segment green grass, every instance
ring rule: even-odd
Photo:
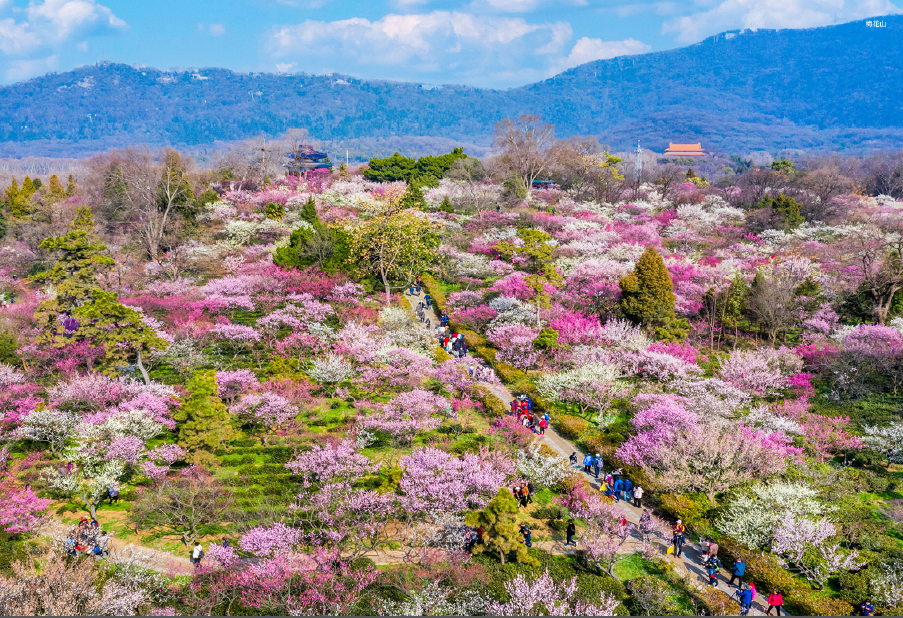
[[[653,563],[643,558],[638,554],[633,554],[615,563],[613,571],[616,578],[623,582],[645,575],[656,575],[661,573],[660,569],[656,567]]]

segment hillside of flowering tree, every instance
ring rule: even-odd
[[[285,176],[277,162],[238,149],[207,170],[175,151],[123,150],[97,155],[70,177],[17,178],[4,188],[0,235],[0,612],[4,615],[761,615],[777,606],[794,615],[900,614],[903,600],[903,207],[898,155],[700,167],[650,161],[640,171],[588,140],[555,141],[538,118],[524,116],[496,127],[496,157],[481,161],[457,152],[416,162],[400,157]]]

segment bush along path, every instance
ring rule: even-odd
[[[691,543],[689,537],[680,557],[666,553],[668,540],[661,540],[658,544],[662,556],[673,565],[675,572],[697,588],[709,587],[707,571],[702,565],[705,551],[700,543]],[[536,439],[567,460],[573,452],[577,454],[579,463],[585,454],[570,441],[564,438],[550,425],[545,431],[545,435],[537,435]],[[720,569],[717,589],[729,597],[724,608],[727,614],[736,609],[739,614],[739,606],[734,588],[728,585],[731,569]],[[578,549],[564,544],[561,540],[553,541],[535,541],[533,545],[554,554],[574,555]],[[486,383],[486,387],[507,407],[516,396],[502,383]],[[769,591],[763,587],[758,593],[748,615],[765,615]],[[623,500],[618,503],[628,522],[638,526],[642,510]],[[639,551],[642,544],[636,527],[630,539],[620,548],[619,553],[629,555]],[[430,324],[430,336],[435,335],[435,327],[440,324],[440,316],[433,302],[427,312]],[[581,476],[597,491],[601,489],[601,479],[585,472],[582,465],[578,464],[576,468]],[[411,294],[405,290],[405,296],[415,313],[419,302],[423,301],[426,292]],[[395,561],[393,556],[381,556],[374,562],[381,563],[381,558],[387,559],[387,563]],[[605,476],[600,470],[600,477]],[[576,538],[579,543],[579,533]],[[427,329],[425,321],[423,327]]]

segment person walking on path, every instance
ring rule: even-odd
[[[579,545],[573,538],[576,532],[576,528],[574,520],[570,519],[567,526],[566,530],[566,534],[567,538],[566,546],[572,545],[576,547]]]
[[[768,596],[768,600],[769,606],[766,615],[771,615],[772,608],[776,610],[776,616],[781,616],[781,610],[784,603],[782,594],[779,590],[775,590]]]
[[[593,465],[594,459],[591,454],[588,453],[583,459],[584,471],[586,474],[590,474],[590,467]]]
[[[572,467],[576,467],[578,464],[578,458],[576,452],[572,452],[572,453],[569,459],[572,466]]]
[[[525,523],[521,524],[520,531],[524,538],[524,543],[528,548],[532,547],[532,542],[531,531],[528,525]]]
[[[768,611],[764,613],[767,616],[771,616],[771,610],[777,610],[776,616],[781,616],[781,608],[784,607],[784,595],[782,595],[780,590],[776,590],[768,595]]]
[[[641,502],[643,494],[643,490],[641,486],[637,485],[634,489],[633,494],[633,501],[634,507],[638,508],[642,508],[642,502]]]
[[[713,587],[718,587],[717,572],[721,565],[717,557],[710,557],[705,561],[704,566],[706,567],[709,578],[709,585]]]
[[[532,495],[535,491],[535,487],[532,481],[528,481],[525,487],[527,494],[527,499],[528,503],[533,503]]]
[[[738,588],[737,592],[741,609],[741,615],[744,616],[748,615],[752,604],[752,591],[750,588],[742,589],[742,590]]]
[[[633,485],[629,478],[625,478],[624,483],[624,488],[623,492],[622,499],[629,504],[632,500],[632,495]]]
[[[742,588],[743,584],[743,578],[745,574],[745,563],[741,557],[738,558],[733,567],[732,571],[732,575],[730,581],[728,585],[733,586],[736,579],[738,582],[738,588]]]
[[[673,538],[674,552],[676,557],[680,558],[682,554],[682,550],[685,540],[685,527],[682,523],[682,519],[678,519],[677,522],[673,528]],[[616,486],[617,488],[617,481]]]
[[[619,502],[621,493],[623,492],[624,484],[623,480],[619,477],[614,483],[613,490],[614,488],[614,498],[615,502]]]
[[[604,462],[602,458],[599,453],[597,453],[594,460],[594,466],[595,478],[598,479],[600,471],[604,468]]]
[[[200,541],[196,541],[196,544],[192,551],[191,557],[190,561],[194,564],[195,569],[199,568],[201,562],[204,556],[204,553],[202,545]]]

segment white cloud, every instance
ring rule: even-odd
[[[515,13],[524,13],[534,11],[545,6],[562,4],[576,6],[587,6],[587,0],[481,0],[474,0],[469,8],[474,11],[483,11],[487,9],[498,12]]]
[[[208,30],[210,35],[215,37],[222,36],[227,31],[224,25],[220,23],[214,23],[209,26]]]
[[[89,45],[88,41],[83,41],[77,45],[76,46],[76,50],[82,52],[87,52],[89,49]]]
[[[290,57],[305,61],[305,65],[328,58],[331,64],[341,63],[335,70],[355,73],[359,67],[377,65],[396,67],[405,73],[392,76],[430,81],[436,74],[443,74],[443,78],[498,86],[492,80],[495,75],[517,70],[534,62],[541,73],[564,51],[572,35],[570,25],[564,22],[548,23],[531,23],[519,17],[479,16],[464,12],[435,11],[421,14],[389,14],[376,21],[358,18],[329,22],[309,20],[297,25],[277,27],[270,35],[270,51],[277,58]],[[531,69],[522,73],[526,81]]]
[[[7,81],[18,81],[48,72],[56,69],[60,63],[57,55],[52,55],[44,58],[27,60],[23,59],[10,61],[6,66],[5,77]]]
[[[663,26],[663,33],[675,33],[679,42],[692,43],[722,31],[743,28],[810,28],[852,21],[875,16],[900,13],[900,9],[888,0],[725,0],[709,10],[669,20]]]
[[[277,72],[281,73],[285,73],[291,70],[295,65],[295,63],[277,63],[276,66]]]
[[[621,56],[645,53],[651,50],[651,46],[635,39],[627,39],[619,41],[605,41],[598,39],[582,37],[576,43],[568,56],[560,61],[557,67],[558,71],[574,67],[588,62]]]
[[[53,47],[67,42],[77,36],[126,28],[127,24],[116,16],[108,7],[98,4],[93,0],[45,0],[41,2],[33,2],[24,10],[26,18],[23,22],[10,17],[0,19],[0,52],[7,55],[25,55],[47,47]],[[15,72],[26,71],[23,67],[34,66],[49,62],[53,55],[43,59],[22,61],[9,70]]]

